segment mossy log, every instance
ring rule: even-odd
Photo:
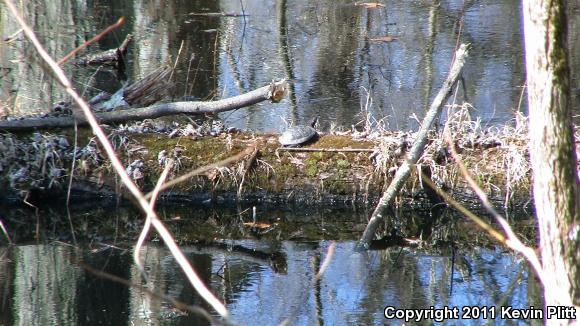
[[[316,204],[372,204],[381,194],[405,156],[405,143],[413,137],[403,133],[384,133],[379,137],[357,140],[350,134],[341,135],[323,134],[315,143],[305,146],[308,151],[288,151],[280,148],[276,135],[265,134],[257,136],[244,133],[222,133],[216,136],[170,138],[166,134],[148,133],[135,134],[114,130],[109,137],[131,175],[145,192],[151,190],[169,158],[174,159],[170,180],[193,170],[239,154],[239,158],[225,165],[214,167],[169,188],[163,192],[162,199],[174,201],[226,203],[243,202],[280,204],[285,203]],[[66,131],[61,134],[36,133],[24,135],[0,134],[0,189],[4,189],[3,198],[34,200],[55,196],[65,196],[69,187],[70,174],[75,169],[70,185],[73,195],[85,197],[123,195],[123,190],[120,186],[108,161],[88,131],[81,129],[78,135],[79,142],[75,151],[73,131]],[[493,141],[476,138],[460,139],[456,142],[464,162],[492,199],[506,207],[522,207],[530,203],[530,181],[526,140],[511,136],[504,139],[495,137]],[[477,201],[461,177],[437,136],[433,135],[427,150],[419,164],[436,182],[462,202],[472,207]],[[422,207],[428,209],[434,205],[430,199],[415,171],[399,195],[397,205],[407,207]]]

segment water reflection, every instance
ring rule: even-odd
[[[480,248],[469,252],[457,252],[454,268],[449,254],[431,255],[408,249],[398,249],[355,253],[353,241],[339,241],[328,269],[319,282],[314,284],[313,279],[330,243],[326,241],[308,242],[283,241],[275,245],[258,241],[243,240],[226,242],[262,252],[281,251],[287,259],[287,273],[281,273],[270,267],[266,261],[246,258],[233,252],[196,246],[184,246],[184,251],[200,275],[226,304],[234,319],[243,324],[273,325],[292,317],[293,324],[310,325],[320,322],[333,325],[350,324],[377,325],[381,324],[402,325],[402,321],[386,321],[383,316],[384,306],[414,308],[496,305],[507,305],[515,307],[540,306],[535,282],[521,265],[522,260],[501,251]],[[26,245],[0,249],[0,269],[7,272],[0,274],[0,317],[4,325],[156,325],[207,324],[201,317],[186,315],[164,302],[151,298],[132,288],[97,277],[78,266],[75,262],[80,260],[96,269],[119,276],[137,284],[145,285],[128,252],[110,247],[77,249],[60,245]],[[193,290],[166,249],[152,244],[143,248],[142,255],[149,278],[149,289],[172,297],[189,304],[205,305]],[[479,324],[485,320],[474,321],[462,320],[460,324]],[[506,321],[495,320],[498,325]]]
[[[520,2],[503,0],[483,5],[474,1],[390,2],[377,9],[366,9],[348,1],[264,1],[260,0],[234,1],[144,1],[138,0],[82,2],[72,5],[67,1],[29,0],[21,7],[51,54],[60,58],[120,17],[125,15],[127,24],[91,47],[91,51],[115,48],[129,32],[136,36],[128,55],[128,77],[133,80],[143,76],[165,63],[175,64],[173,99],[191,98],[210,99],[235,95],[264,85],[274,78],[286,77],[292,81],[291,94],[281,105],[265,103],[220,115],[228,124],[241,128],[260,131],[277,131],[285,127],[282,121],[305,122],[315,115],[319,115],[327,128],[331,124],[349,127],[371,114],[371,121],[380,121],[390,129],[406,129],[418,127],[412,115],[421,116],[446,76],[457,39],[471,44],[472,50],[464,71],[465,94],[460,88],[457,99],[470,101],[475,109],[472,114],[491,124],[508,121],[516,110],[526,111],[526,101],[522,101],[525,68],[523,64]],[[34,63],[36,59],[22,35],[16,34],[15,38],[0,49],[0,109],[9,113],[44,111],[58,101],[66,99],[64,92]],[[100,90],[112,91],[122,85],[118,75],[105,68],[89,69],[68,64],[63,67],[74,79],[78,88],[89,96]],[[4,8],[0,7],[3,36],[13,35],[18,29]],[[572,72],[578,71],[579,57],[576,50],[580,33],[571,27]],[[247,16],[195,16],[190,13],[243,13]],[[397,41],[377,43],[370,38],[395,35]],[[570,26],[576,26],[579,15],[570,15]],[[573,86],[578,87],[577,78],[573,75]],[[579,110],[577,95],[573,107]],[[367,95],[373,98],[367,103]]]

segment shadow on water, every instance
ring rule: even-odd
[[[458,247],[436,246],[428,250],[410,246],[396,246],[365,252],[354,252],[355,241],[366,221],[366,213],[347,208],[338,209],[258,211],[255,223],[249,211],[226,210],[214,211],[209,207],[159,207],[160,214],[175,236],[183,250],[202,278],[225,303],[236,321],[246,324],[274,325],[292,316],[295,324],[384,324],[383,310],[387,306],[410,308],[488,306],[502,305],[522,308],[531,305],[542,306],[536,282],[522,259],[491,246]],[[28,209],[0,212],[9,226],[15,226],[14,219],[25,221],[42,220],[42,241],[0,248],[0,324],[52,325],[205,324],[202,317],[182,313],[166,302],[150,298],[133,288],[98,277],[79,266],[79,262],[138,284],[145,285],[131,257],[132,245],[141,224],[141,214],[130,208],[113,209],[109,206],[90,210],[83,207],[72,214],[81,245],[74,247],[58,241],[54,237],[66,238],[67,226],[56,226],[67,217],[59,210],[42,208],[37,213]],[[153,233],[141,254],[150,280],[149,289],[187,303],[209,308],[194,292],[167,249]],[[317,283],[313,278],[334,239],[336,248],[329,267]],[[13,239],[26,240],[21,230],[10,229]],[[462,320],[461,324],[480,324],[481,320],[476,321]],[[401,325],[403,320],[391,320],[389,324]]]

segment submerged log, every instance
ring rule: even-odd
[[[129,45],[133,38],[132,34],[128,34],[125,39],[119,47],[114,49],[111,49],[101,52],[76,60],[74,64],[81,65],[108,65],[120,68],[124,67],[124,57],[127,51]]]

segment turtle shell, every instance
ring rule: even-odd
[[[278,139],[280,143],[284,146],[293,146],[302,144],[310,140],[317,135],[316,131],[313,127],[304,125],[300,125],[288,129],[280,135]]]

